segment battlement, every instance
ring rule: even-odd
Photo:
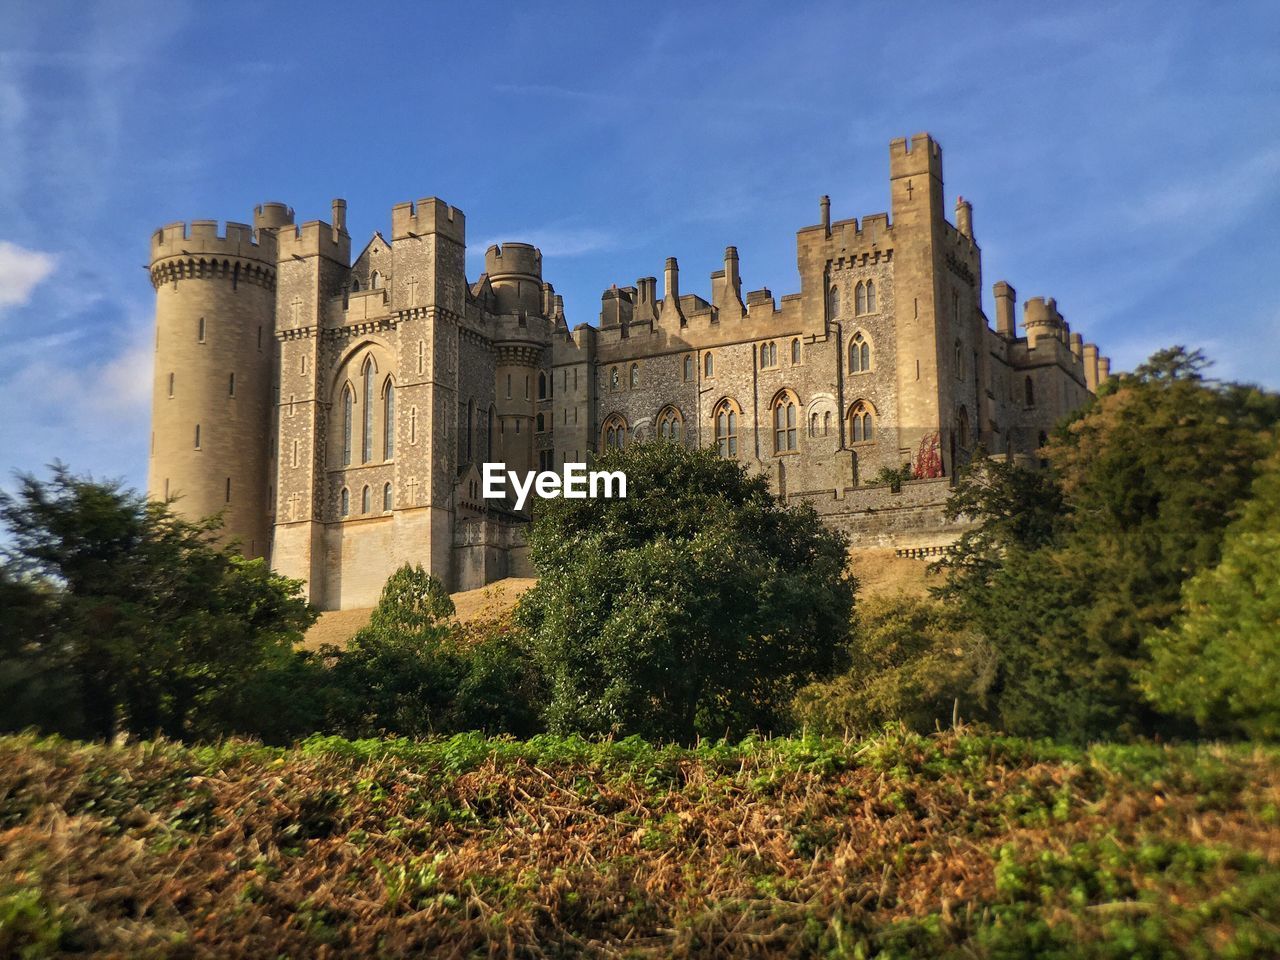
[[[392,240],[397,240],[432,234],[441,234],[460,244],[465,244],[465,216],[462,211],[435,197],[427,197],[416,201],[397,204],[392,208]]]
[[[336,233],[330,223],[314,219],[291,229],[282,229],[277,233],[278,255],[281,261],[291,258],[302,258],[320,256],[336,261],[347,267],[350,262],[350,237],[344,233]]]
[[[172,257],[219,258],[237,258],[261,261],[274,265],[276,258],[276,247],[274,235],[270,233],[260,233],[249,225],[232,221],[221,224],[215,220],[196,220],[189,223],[181,221],[170,223],[156,230],[151,239],[151,263]]]
[[[942,180],[942,152],[940,144],[927,133],[918,133],[909,139],[905,138],[896,138],[890,142],[890,179],[907,176],[930,175]]]
[[[524,277],[540,281],[542,276],[542,255],[539,249],[527,243],[509,242],[499,245],[493,245],[488,248],[485,255],[485,270],[493,282],[509,277]]]

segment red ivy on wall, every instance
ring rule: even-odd
[[[922,436],[912,469],[912,479],[928,479],[941,477],[943,473],[940,451],[940,436],[938,432]]]

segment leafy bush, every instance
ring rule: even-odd
[[[552,731],[642,736],[683,741],[779,728],[795,689],[835,667],[846,635],[855,582],[845,573],[845,540],[821,524],[810,506],[783,506],[761,477],[749,478],[740,463],[670,443],[654,442],[604,454],[595,466],[627,473],[629,497],[622,499],[560,499],[541,503],[528,539],[540,580],[522,598],[516,613],[550,685],[547,719]]]
[[[874,597],[860,601],[855,614],[849,653],[850,669],[833,679],[814,683],[799,691],[794,706],[796,722],[819,734],[870,733],[894,721],[924,733],[949,724],[955,712],[967,719],[982,719],[986,712],[986,696],[995,672],[995,655],[989,644],[954,611],[935,600],[898,595]]]

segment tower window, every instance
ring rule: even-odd
[[[1028,408],[1035,405],[1034,385],[1031,377],[1027,375],[1024,382],[1025,404]]]
[[[341,490],[340,503],[341,516],[345,517],[350,514],[350,497],[349,490],[345,487]]]
[[[507,373],[506,382],[506,399],[512,399],[512,375]]]
[[[362,368],[363,386],[363,401],[364,405],[362,421],[362,463],[367,463],[372,459],[374,394],[374,376],[376,372],[376,366],[371,355],[365,361]]]
[[[711,352],[707,352],[704,356],[704,377],[709,378],[714,376],[714,360]]]
[[[777,347],[776,342],[768,342],[761,345],[760,350],[760,364],[761,368],[777,366]]]
[[[794,452],[797,448],[797,425],[798,403],[794,395],[786,391],[778,395],[774,402],[774,410],[775,454]]]
[[[394,402],[395,387],[392,379],[389,375],[384,384],[383,409],[384,421],[384,460],[390,460],[394,457],[395,437],[395,423]]]
[[[538,399],[543,400],[547,399],[547,392],[548,390],[546,373],[540,372],[538,379]]]
[[[610,389],[614,391],[618,390],[620,386],[620,378],[617,366],[610,369]]]
[[[734,457],[737,453],[737,405],[732,401],[724,398],[717,406],[713,414],[713,419],[718,453],[722,457]]]
[[[799,338],[792,339],[791,348],[791,364],[799,364],[801,359],[801,348]]]
[[[362,514],[366,514],[370,512],[371,508],[371,494],[369,485],[365,485],[362,490],[361,505],[361,510]]]
[[[351,465],[352,443],[353,415],[354,398],[351,386],[348,384],[344,387],[342,401],[343,405],[342,438],[342,462],[343,466]]]
[[[633,389],[639,386],[640,379],[639,366],[633,363],[630,369],[630,385]]]
[[[383,511],[390,512],[393,508],[393,503],[392,484],[388,482],[384,484],[383,493]]]
[[[866,372],[870,370],[870,346],[862,334],[858,332],[849,344],[849,369],[850,373]]]
[[[684,359],[684,379],[686,382],[693,380],[694,361],[692,355],[686,355]]]

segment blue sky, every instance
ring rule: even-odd
[[[545,275],[565,297],[570,323],[595,322],[602,288],[660,272],[666,255],[680,258],[683,290],[705,294],[727,244],[739,246],[745,286],[796,291],[794,230],[817,220],[817,197],[830,193],[835,219],[887,210],[887,141],[927,129],[943,143],[948,210],[959,192],[971,200],[988,285],[1005,277],[1025,296],[1055,296],[1068,319],[1123,369],[1171,342],[1200,346],[1217,361],[1216,374],[1280,387],[1280,11],[1277,3],[985,3],[485,4],[100,3],[0,1],[0,375],[9,414],[0,419],[0,471],[34,470],[57,456],[79,470],[145,483],[151,364],[152,292],[145,266],[151,230],[176,218],[248,219],[255,202],[283,199],[304,219],[327,218],[331,197],[345,196],[355,245],[388,226],[393,203],[436,194],[466,211],[472,279],[488,242],[523,239],[543,247]]]

